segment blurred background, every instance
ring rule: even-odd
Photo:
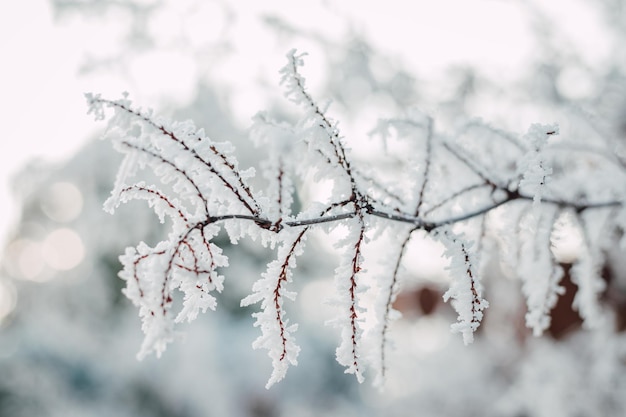
[[[486,278],[490,299],[504,300],[491,309],[476,342],[468,347],[448,332],[456,314],[440,300],[446,284],[439,249],[424,242],[411,249],[427,255],[408,263],[397,307],[405,316],[391,330],[396,346],[389,360],[389,380],[384,392],[359,384],[334,361],[337,334],[323,325],[330,313],[323,303],[335,265],[323,240],[313,240],[299,263],[294,287],[300,292],[289,313],[300,326],[296,336],[303,348],[297,367],[290,370],[285,380],[268,391],[263,388],[271,370],[265,353],[250,349],[259,329],[252,328],[254,307],[238,307],[273,254],[246,241],[233,248],[225,238],[220,244],[231,259],[217,309],[184,328],[186,337],[170,346],[162,359],[135,360],[142,336],[136,310],[121,293],[118,256],[141,240],[155,244],[167,230],[143,203],[131,203],[110,217],[101,208],[113,185],[120,158],[107,142],[98,140],[106,125],[87,116],[83,93],[94,92],[116,100],[126,90],[135,103],[180,120],[190,118],[213,138],[235,142],[242,167],[259,163],[246,135],[253,116],[262,109],[285,115],[291,111],[278,83],[286,52],[293,48],[309,53],[303,72],[315,97],[332,100],[331,114],[341,122],[342,133],[365,149],[377,119],[395,117],[415,107],[433,116],[441,130],[478,117],[497,128],[522,135],[531,123],[560,123],[561,135],[588,134],[623,142],[626,137],[626,3],[622,0],[456,0],[403,2],[399,0],[330,2],[179,0],[32,0],[0,3],[0,120],[2,124],[0,175],[2,265],[0,271],[0,416],[496,416],[620,416],[626,414],[626,281],[621,252],[610,254],[604,273],[608,285],[604,300],[616,314],[615,328],[581,331],[579,317],[570,307],[573,287],[561,298],[548,336],[533,339],[523,325],[524,305],[518,283],[494,266]]]

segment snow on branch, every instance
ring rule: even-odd
[[[387,353],[390,348],[389,331],[392,323],[401,317],[401,313],[393,307],[401,286],[401,280],[400,276],[403,269],[403,262],[407,249],[409,243],[413,234],[417,229],[413,228],[409,230],[396,230],[396,228],[390,228],[394,233],[394,246],[387,248],[388,252],[383,257],[382,262],[387,262],[386,270],[391,271],[390,276],[377,281],[378,287],[378,296],[374,308],[376,315],[379,319],[374,325],[371,332],[376,338],[375,342],[371,348],[370,359],[371,365],[377,375],[374,384],[379,387],[384,385],[387,372]]]
[[[400,118],[381,121],[372,132],[386,141],[393,138],[404,142],[412,150],[393,172],[394,184],[379,174],[375,161],[356,161],[327,105],[320,105],[307,89],[302,71],[305,55],[292,50],[279,74],[288,99],[296,103],[302,114],[294,124],[274,120],[262,111],[255,117],[250,139],[269,155],[260,165],[264,179],[252,181],[256,170],[240,168],[233,143],[213,140],[191,121],[173,122],[133,105],[126,94],[117,101],[86,93],[90,113],[99,121],[110,113],[106,136],[124,157],[105,209],[112,213],[119,204],[137,199],[147,201],[162,222],[168,217],[169,235],[153,247],[141,242],[120,257],[123,268],[119,275],[127,283],[123,293],[138,307],[145,338],[138,356],[160,355],[176,337],[176,324],[194,320],[200,312],[216,309],[228,261],[214,239],[223,230],[234,244],[246,236],[277,252],[240,305],[261,304],[253,316],[261,334],[252,347],[266,349],[274,367],[267,387],[283,379],[289,367],[297,364],[300,349],[295,338],[296,326],[288,313],[300,281],[295,258],[308,256],[305,245],[311,231],[346,231],[336,248],[338,258],[330,300],[336,307],[336,316],[329,322],[341,332],[335,358],[361,383],[368,368],[372,368],[378,382],[384,380],[391,325],[400,315],[394,306],[412,239],[432,238],[444,245],[452,283],[442,298],[452,303],[458,317],[451,330],[462,334],[463,343],[472,343],[489,305],[483,294],[483,270],[478,262],[487,233],[504,234],[501,257],[513,263],[527,304],[526,323],[537,336],[549,327],[551,311],[562,292],[559,282],[563,273],[554,251],[563,212],[576,213],[575,227],[584,243],[570,272],[579,289],[574,303],[589,326],[606,317],[599,303],[604,286],[599,273],[610,237],[625,235],[626,168],[622,164],[576,163],[564,137],[556,148],[547,142],[559,132],[557,126],[533,124],[522,138],[474,121],[453,134],[441,132],[432,117],[413,110]],[[296,197],[309,181],[329,180],[333,192],[328,199],[295,205]],[[485,216],[495,211],[510,219],[496,227],[484,228]],[[383,235],[392,240],[385,251],[372,251]],[[579,178],[581,167],[597,182],[573,182],[572,178]],[[149,170],[161,184],[146,184],[141,171]],[[610,149],[594,154],[596,158],[612,158]],[[471,226],[475,219],[483,225],[478,233]],[[368,265],[377,265],[377,276],[368,273]],[[494,293],[491,304],[500,302]]]
[[[535,336],[539,336],[550,327],[551,320],[550,313],[558,301],[558,297],[564,293],[564,288],[558,284],[563,276],[563,270],[561,266],[556,260],[551,250],[554,237],[562,227],[562,220],[558,220],[559,211],[556,206],[542,211],[538,218],[527,213],[520,222],[520,229],[519,233],[520,245],[517,273],[522,283],[522,290],[526,298],[527,307],[526,320],[527,326],[532,329]]]
[[[345,372],[354,374],[359,382],[363,382],[363,371],[361,341],[363,330],[363,314],[366,310],[359,302],[359,295],[366,289],[358,283],[360,275],[363,271],[362,265],[363,261],[362,251],[366,240],[365,234],[366,230],[366,225],[362,217],[357,217],[351,221],[349,234],[337,245],[337,249],[343,252],[339,265],[335,271],[335,283],[337,294],[331,300],[332,305],[336,307],[339,313],[336,317],[327,323],[341,329],[341,343],[336,352],[337,361],[346,368]]]
[[[451,325],[451,330],[462,334],[465,345],[474,342],[474,333],[478,328],[483,318],[483,310],[489,307],[489,303],[482,297],[483,288],[477,270],[478,262],[475,254],[471,250],[473,243],[465,240],[461,237],[454,234],[447,227],[436,231],[434,235],[439,241],[443,243],[446,249],[443,255],[451,260],[448,267],[452,281],[451,287],[443,296],[444,301],[453,300],[453,306],[458,314],[458,322]]]
[[[548,125],[532,124],[524,139],[530,143],[529,151],[520,159],[518,166],[518,173],[521,177],[519,187],[524,190],[528,190],[533,197],[533,201],[536,203],[540,202],[549,178],[552,173],[552,169],[542,151],[545,147],[550,136],[558,135],[559,129],[557,125]]]
[[[247,306],[261,301],[262,312],[252,314],[256,319],[255,326],[261,327],[262,335],[254,342],[253,347],[267,349],[272,360],[273,372],[267,384],[267,388],[284,378],[289,365],[297,365],[297,359],[300,349],[296,344],[292,333],[297,330],[297,324],[289,324],[289,320],[285,316],[283,305],[285,299],[295,301],[296,293],[286,289],[286,285],[292,282],[292,271],[296,266],[296,257],[302,254],[308,228],[304,228],[300,231],[296,230],[283,231],[282,234],[291,234],[289,237],[282,236],[285,243],[278,249],[278,258],[270,263],[266,272],[262,274],[262,279],[257,281],[253,287],[254,293],[240,301],[242,306]]]

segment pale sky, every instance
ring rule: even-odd
[[[76,71],[83,52],[71,46],[70,34],[55,29],[50,9],[46,0],[29,0],[21,2],[1,2],[0,7],[0,50],[3,58],[0,70],[0,118],[3,127],[2,132],[0,161],[0,235],[4,235],[17,214],[9,190],[9,178],[31,158],[39,157],[56,162],[66,157],[83,143],[87,134],[95,129],[84,115],[84,103],[80,84],[76,79]]]

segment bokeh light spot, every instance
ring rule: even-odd
[[[84,245],[79,235],[73,230],[65,228],[61,228],[50,233],[43,242],[42,252],[45,262],[52,268],[61,271],[65,271],[73,269],[83,260],[85,253]]]
[[[50,187],[41,204],[42,211],[52,220],[62,223],[72,221],[81,213],[83,206],[83,197],[81,192],[74,184],[67,182],[57,182]]]
[[[44,268],[44,264],[41,254],[41,244],[35,241],[28,239],[18,239],[10,244],[6,249],[5,266],[9,275],[22,279],[38,281],[41,274]]]

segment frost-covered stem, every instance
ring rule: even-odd
[[[366,213],[383,219],[415,225],[417,228],[431,231],[437,228],[462,222],[485,214],[512,201],[521,200],[533,201],[533,197],[522,195],[516,192],[510,192],[507,197],[479,209],[464,214],[435,221],[426,221],[421,217],[403,213],[382,211],[369,207],[362,208]],[[329,216],[324,215],[307,219],[283,221],[283,225],[295,227],[337,222],[338,221],[358,217],[358,211],[352,211]],[[555,205],[561,208],[570,208],[578,212],[589,210],[622,206],[622,202],[617,200],[585,204],[543,198],[542,203]],[[274,223],[270,220],[259,216],[236,214],[224,214],[226,215],[211,216],[203,224],[209,224],[222,221],[235,219],[252,221],[264,229],[270,229]],[[469,187],[460,193],[467,192],[471,189],[486,185],[483,184]],[[431,208],[423,214],[428,214],[435,208]],[[446,199],[447,203],[451,199]]]
[[[532,196],[523,195],[516,191],[510,191],[506,190],[507,194],[506,198],[502,199],[484,207],[464,214],[437,221],[431,223],[432,228],[436,228],[461,222],[484,214],[512,201],[519,200],[534,200]],[[571,208],[578,212],[593,209],[598,209],[617,206],[621,206],[623,202],[617,200],[593,203],[583,204],[554,199],[542,198],[541,202],[555,205],[561,208]],[[404,221],[412,224],[411,218],[402,219],[398,218],[393,220]]]
[[[338,165],[342,167],[350,182],[352,193],[359,196],[361,195],[352,172],[351,164],[346,155],[345,148],[342,143],[338,128],[332,123],[317,103],[307,91],[301,75],[298,70],[298,66],[301,65],[301,56],[296,56],[296,51],[293,50],[287,55],[290,61],[291,67],[291,72],[283,71],[283,82],[288,81],[291,85],[292,90],[290,93],[300,95],[299,99],[308,107],[309,107],[318,118],[319,126],[324,130],[333,149]],[[332,166],[331,158],[326,155],[324,156]],[[321,149],[317,150],[323,154]]]
[[[193,268],[188,267],[181,263],[182,264],[176,263],[175,265],[177,266],[182,265],[182,268],[190,272],[195,272],[199,270],[198,262],[198,258],[194,250],[192,245],[187,241],[186,240],[182,242],[182,243],[189,251],[193,260]],[[185,262],[181,255],[181,262]]]
[[[358,334],[359,331],[357,323],[358,318],[357,309],[357,299],[356,295],[357,287],[357,274],[361,271],[362,255],[362,250],[361,246],[364,240],[366,228],[363,216],[359,213],[359,221],[360,229],[357,241],[354,246],[354,256],[351,263],[352,270],[349,280],[350,308],[349,306],[351,332],[352,354],[352,368],[360,383],[362,380],[362,370],[360,366],[358,347],[360,337]]]
[[[169,290],[169,285],[173,268],[176,265],[175,260],[177,256],[179,256],[181,248],[184,244],[188,244],[187,239],[194,230],[198,229],[202,230],[203,224],[202,222],[192,227],[188,228],[186,232],[178,239],[173,251],[168,260],[167,266],[164,274],[161,292],[162,296],[161,301],[161,305],[164,317],[167,313],[168,306],[171,304],[172,300]]]
[[[284,215],[283,210],[283,182],[284,172],[282,158],[279,158],[278,167],[277,183],[278,183],[277,201],[277,205],[279,210],[279,221],[281,220],[283,215]]]
[[[480,325],[483,317],[483,310],[490,305],[482,296],[482,291],[476,269],[478,264],[474,252],[470,252],[471,242],[467,242],[452,234],[448,229],[444,228],[435,233],[446,247],[445,257],[450,258],[449,270],[453,281],[449,290],[443,295],[444,301],[454,300],[454,307],[458,314],[457,322],[451,326],[451,331],[462,333],[464,344],[473,343],[473,335]]]
[[[425,164],[423,178],[420,188],[419,188],[417,205],[414,213],[416,217],[420,216],[421,209],[424,202],[424,194],[429,181],[432,156],[433,128],[433,122],[432,118],[428,118],[427,127],[426,147],[425,152]]]
[[[235,187],[229,185],[229,183],[216,171],[211,171],[219,176],[222,181],[238,198],[246,207],[249,210],[255,213],[260,212],[260,208],[255,200],[249,187],[244,183],[242,178],[234,165],[225,154],[220,152],[214,145],[210,145],[210,150],[221,159],[224,164],[230,169],[230,171],[235,177],[241,188],[251,201],[252,208],[241,196]],[[209,162],[203,160],[208,166]],[[194,154],[199,156],[193,149]]]
[[[399,249],[395,263],[391,281],[388,287],[388,291],[383,319],[383,323],[381,331],[381,354],[380,352],[381,363],[380,372],[383,379],[385,378],[386,370],[386,356],[387,336],[390,323],[390,316],[398,291],[398,275],[402,261],[406,252],[406,248],[414,231],[418,230],[417,228],[413,228],[408,232],[406,237],[403,239]]]
[[[278,219],[270,228],[274,231],[280,231],[281,225],[283,218],[288,213],[284,213],[285,209],[283,206],[283,192],[285,192],[283,183],[285,175],[283,159],[279,156],[278,161],[277,188],[278,186],[277,195]]]
[[[193,188],[195,189],[197,197],[203,202],[203,209],[205,214],[208,214],[208,204],[207,200],[197,184],[185,170],[179,167],[174,163],[164,158],[160,155],[150,150],[140,146],[131,143],[127,141],[122,141],[121,144],[127,147],[144,153],[159,161],[175,170],[177,172],[190,183]]]
[[[285,222],[288,226],[292,226],[292,227],[313,225],[317,224],[330,223],[342,220],[354,218],[357,214],[353,210],[352,212],[344,213],[339,214],[330,216],[322,216],[315,218],[308,219],[296,220]]]
[[[397,194],[388,190],[388,188],[386,185],[382,184],[372,177],[364,174],[358,170],[353,168],[352,172],[358,177],[362,180],[370,184],[378,190],[383,193],[388,197],[396,202],[398,205],[403,206],[405,205],[403,198]],[[394,210],[399,211],[397,208]]]
[[[213,145],[209,147],[214,154],[226,165],[237,180],[241,188],[251,201],[249,202],[243,197],[236,186],[232,184],[207,160],[197,153],[195,149],[190,148],[184,141],[176,136],[174,132],[138,111],[127,106],[123,103],[95,97],[92,101],[106,104],[110,107],[115,107],[121,109],[129,114],[142,120],[182,147],[184,151],[189,152],[193,157],[204,165],[214,174],[219,178],[226,188],[230,190],[245,207],[249,211],[254,214],[260,214],[260,209],[253,196],[249,188],[243,181],[233,163],[229,161],[226,155],[221,152]],[[171,165],[175,167],[180,171],[171,161],[166,161]],[[157,155],[146,150],[145,151],[155,156]],[[197,137],[198,141],[202,138]],[[207,201],[201,196],[205,202]]]
[[[290,53],[290,56],[293,74],[293,78],[301,95],[305,99],[305,103],[309,106],[320,119],[322,123],[321,127],[329,134],[329,140],[333,147],[339,164],[343,167],[350,177],[351,175],[349,165],[349,163],[346,158],[345,151],[338,134],[338,130],[332,124],[328,119],[325,114],[313,99],[306,89],[302,81],[302,79],[298,71],[298,58],[295,57],[295,50]]]
[[[448,143],[443,141],[443,147],[471,170],[484,181],[485,184],[490,186],[494,189],[498,188],[503,189],[507,188],[496,184],[496,182],[489,178],[489,177],[485,171],[475,163],[465,156],[463,155]]]
[[[390,314],[397,294],[398,280],[398,275],[403,258],[406,251],[406,247],[411,237],[412,233],[419,229],[419,227],[413,227],[407,234],[407,236],[403,239],[395,261],[391,281],[388,287],[388,291],[383,318],[383,323],[381,331],[381,340],[380,353],[381,363],[380,368],[381,378],[384,379],[386,371],[386,353],[387,335],[390,323]],[[418,198],[414,214],[416,218],[420,218],[420,214],[424,201],[424,195],[429,181],[431,164],[433,152],[433,119],[428,117],[426,130],[427,130],[425,157],[425,164],[423,178],[420,184],[418,192]]]
[[[166,268],[163,279],[161,291],[161,305],[163,317],[167,315],[167,310],[172,301],[172,299],[168,288],[170,281],[173,267],[175,264],[174,260],[179,253],[181,245],[184,243],[184,240],[179,240],[172,254],[168,260],[167,268]]]
[[[481,298],[477,291],[476,284],[476,279],[473,272],[471,267],[472,265],[470,260],[469,253],[465,245],[466,244],[461,244],[461,248],[465,261],[467,267],[466,272],[470,280],[470,284],[472,296],[472,306],[471,310],[472,314],[472,319],[471,323],[477,327],[480,325],[479,311],[482,317],[482,310],[484,307],[481,302]]]
[[[296,249],[310,228],[306,226],[298,235],[292,244],[285,259],[280,267],[280,271],[276,286],[273,292],[273,298],[276,315],[276,320],[279,325],[281,342],[282,342],[282,352],[279,359],[280,361],[284,360],[287,354],[287,339],[285,335],[285,324],[283,317],[284,312],[281,306],[282,302],[281,288],[288,280],[288,272],[291,260],[296,253]]]
[[[210,261],[209,270],[207,271],[209,274],[207,278],[208,279],[209,283],[213,283],[210,273],[210,272],[215,270],[217,266],[215,262],[215,257],[211,248],[209,240],[206,235],[205,228],[204,226],[200,227],[199,228],[202,239],[203,244],[205,247],[210,257]]]
[[[182,209],[176,206],[164,195],[160,192],[146,187],[144,186],[135,185],[124,188],[120,191],[120,195],[128,192],[135,191],[144,192],[155,197],[164,202],[184,221],[187,226],[189,222],[186,215],[183,213]]]
[[[432,206],[428,209],[423,212],[423,215],[426,216],[439,208],[452,201],[460,197],[464,194],[475,190],[481,188],[489,186],[492,190],[493,189],[492,185],[485,183],[481,183],[479,184],[475,184],[462,189],[454,193],[448,197],[442,200],[438,203]]]
[[[525,296],[527,305],[526,322],[527,327],[532,328],[534,336],[540,336],[550,325],[550,312],[557,303],[559,295],[563,294],[564,289],[559,284],[564,272],[559,266],[551,250],[551,238],[555,232],[554,227],[560,214],[560,209],[553,207],[548,210],[542,210],[539,216],[535,216],[530,211],[532,206],[526,210],[526,215],[518,224],[520,240],[519,256],[517,272],[522,281],[522,290]]]
[[[539,204],[543,198],[546,190],[546,185],[553,172],[549,162],[545,157],[543,150],[547,144],[549,136],[558,135],[559,130],[557,125],[548,125],[532,124],[524,137],[526,141],[530,142],[530,148],[528,152],[519,159],[517,168],[519,180],[516,187],[532,192],[534,205],[534,210],[537,211]]]
[[[161,255],[165,253],[164,251],[160,251],[155,253],[148,253],[143,255],[137,256],[133,262],[133,278],[137,286],[140,298],[144,298],[144,292],[140,284],[140,279],[138,273],[139,264],[150,256],[153,255]]]

